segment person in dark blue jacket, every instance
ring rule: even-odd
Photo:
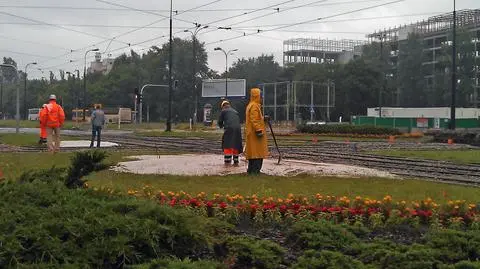
[[[243,152],[242,137],[240,120],[238,112],[232,108],[229,102],[225,100],[221,104],[221,108],[222,110],[218,121],[218,125],[220,128],[224,128],[224,133],[222,139],[222,147],[224,154],[224,164],[229,166],[232,162],[232,156],[233,158],[233,164],[238,167],[239,163],[239,154]]]

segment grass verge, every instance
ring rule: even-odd
[[[78,123],[71,121],[66,121],[63,127],[63,129],[70,129],[79,127],[81,129],[86,129],[90,128],[90,124],[80,123],[76,124]],[[19,126],[20,124],[20,128],[39,128],[39,122],[37,121],[31,121],[21,120]],[[14,120],[0,120],[0,128],[15,128],[16,126],[16,121]]]
[[[457,163],[468,164],[480,164],[480,150],[431,150],[427,151],[423,150],[422,151],[402,150],[390,150],[386,151],[374,151],[370,153],[386,156],[404,157],[436,160],[449,161]]]
[[[145,185],[149,185],[156,190],[169,191],[184,191],[194,194],[201,192],[212,193],[251,195],[256,194],[262,196],[285,197],[290,193],[297,195],[312,195],[319,193],[324,195],[347,196],[354,197],[358,195],[375,199],[380,199],[388,194],[399,200],[419,200],[429,197],[440,202],[452,199],[457,199],[477,202],[480,195],[480,188],[460,186],[417,180],[399,180],[376,178],[319,177],[304,175],[291,178],[267,176],[251,177],[244,175],[220,176],[202,176],[140,175],[107,171],[102,171],[89,175],[87,179],[92,187],[106,187],[124,192],[131,190],[141,190]],[[6,178],[11,179],[17,178],[24,172],[31,169],[45,169],[54,166],[61,168],[68,166],[72,153],[60,153],[56,155],[45,153],[6,153],[0,155],[0,166]],[[121,151],[117,152],[111,152],[106,160],[107,163],[115,164],[130,156],[137,154],[129,151]]]
[[[0,167],[6,179],[16,179],[24,172],[33,169],[47,169],[53,166],[60,168],[66,168],[70,163],[70,159],[74,154],[70,152],[61,152],[55,155],[45,152],[29,152],[27,153],[4,153],[0,154]],[[115,164],[134,154],[129,151],[119,151],[115,152],[109,152],[106,163]]]
[[[388,194],[399,200],[419,200],[429,197],[437,201],[445,201],[451,199],[457,199],[478,202],[480,195],[480,188],[451,185],[419,180],[398,180],[375,178],[352,178],[301,176],[291,178],[267,176],[251,177],[244,175],[220,176],[206,176],[140,175],[103,171],[92,175],[87,178],[92,187],[106,187],[119,190],[125,193],[129,190],[141,190],[144,186],[148,185],[157,190],[178,192],[183,191],[194,194],[202,192],[209,194],[219,193],[224,194],[234,194],[249,195],[256,194],[260,196],[285,197],[290,194],[310,196],[316,194],[354,197],[358,195],[364,197],[369,197],[373,199],[380,199]]]
[[[39,134],[24,133],[18,134],[13,134],[9,133],[7,134],[0,134],[0,143],[15,146],[41,146],[38,144],[39,138]],[[79,138],[77,137],[68,136],[66,139],[64,135],[61,139],[65,141],[66,140],[79,140]]]

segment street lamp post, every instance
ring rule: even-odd
[[[0,76],[0,110],[2,119],[6,118],[5,117],[3,107],[3,84],[4,80],[3,77],[3,73],[2,75],[0,71],[1,78]]]
[[[173,38],[172,40],[173,32],[172,33],[173,26],[173,22],[172,18],[173,14],[173,2],[174,1],[170,0],[170,5],[169,36],[169,59],[168,63],[169,69],[168,71],[169,75],[169,85],[168,106],[168,116],[166,126],[166,132],[170,132],[171,130],[172,107],[173,93],[172,73],[173,63]]]
[[[16,91],[16,113],[15,117],[16,121],[16,134],[19,134],[20,118],[20,94],[18,85],[17,84]],[[18,80],[17,78],[18,74],[18,70],[16,66],[9,64],[0,64],[0,66],[5,67],[9,67],[14,69],[15,71],[15,75],[16,81],[18,84]]]
[[[385,91],[386,85],[386,79],[384,61],[384,55],[383,51],[384,43],[384,39],[386,38],[386,34],[384,33],[382,33],[377,35],[378,36],[376,37],[380,39],[380,59],[382,67],[382,87],[379,91],[378,98],[379,114],[379,118],[383,117],[382,116],[382,91]]]
[[[83,121],[87,120],[86,119],[86,78],[86,58],[88,53],[91,52],[96,52],[100,50],[97,48],[93,49],[91,49],[85,52],[84,63],[84,75],[83,80],[84,78],[83,89],[83,103],[84,101],[83,108]]]
[[[77,91],[75,92],[76,100],[76,107],[74,108],[79,108],[79,92]],[[77,78],[80,83],[80,72],[77,68],[75,71],[77,74]],[[74,81],[74,86],[75,84],[75,79]]]
[[[192,34],[193,60],[192,58],[193,63],[192,68],[193,69],[192,76],[192,88],[194,95],[194,115],[193,117],[194,123],[195,125],[197,121],[198,109],[198,96],[196,80],[196,67],[197,63],[196,50],[196,36],[200,31],[209,27],[208,25],[202,27],[202,25],[197,23],[195,25],[196,27],[194,31],[189,30],[185,30],[184,32],[188,32]]]
[[[25,72],[24,89],[24,110],[25,114],[24,118],[26,121],[28,116],[27,99],[27,77],[28,73],[27,72],[27,68],[31,65],[37,65],[37,62],[30,62],[32,63],[28,63],[25,67]]]
[[[456,49],[456,1],[454,0],[453,3],[454,7],[453,8],[453,26],[452,59],[452,74],[451,103],[451,107],[450,124],[449,126],[451,130],[455,130],[456,126],[456,89],[457,85],[456,72],[456,60],[457,56]]]
[[[232,52],[238,51],[238,49],[234,49],[230,50],[227,52],[221,48],[219,47],[218,47],[213,50],[218,51],[222,51],[225,55],[226,62],[225,69],[225,99],[227,99],[228,95],[228,55],[231,55]]]

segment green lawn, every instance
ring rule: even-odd
[[[65,129],[70,129],[75,128],[86,129],[90,128],[90,124],[78,123],[71,121],[66,121],[63,127]],[[23,120],[21,121],[20,122],[20,128],[39,128],[39,122],[37,121],[27,121]],[[15,128],[16,126],[16,121],[14,120],[0,120],[0,128]]]
[[[6,179],[16,179],[24,172],[31,169],[47,169],[53,166],[60,167],[68,167],[70,161],[70,157],[74,154],[70,152],[61,152],[54,155],[47,152],[36,152],[32,153],[4,153],[0,154],[0,170],[1,168]],[[124,159],[124,157],[132,155],[133,153],[126,151],[120,152],[109,152],[106,162],[115,164]]]
[[[92,187],[107,187],[122,191],[133,190],[140,190],[147,184],[157,190],[168,191],[185,191],[191,193],[205,192],[211,194],[215,193],[248,195],[255,194],[262,196],[284,197],[291,193],[298,195],[312,195],[318,193],[326,195],[347,196],[353,197],[358,195],[378,199],[388,194],[393,196],[395,200],[418,200],[430,197],[439,202],[445,201],[444,193],[448,194],[446,199],[463,199],[473,202],[480,202],[480,188],[451,185],[418,180],[407,180],[372,178],[354,178],[299,176],[294,178],[266,176],[250,177],[245,175],[225,176],[206,176],[202,177],[180,176],[138,175],[108,171],[104,171],[92,174],[87,178]],[[27,170],[37,168],[49,168],[54,165],[58,167],[67,167],[72,153],[61,153],[54,155],[47,153],[5,153],[0,155],[0,167],[7,179],[15,179]],[[138,153],[122,151],[120,152],[111,152],[106,162],[117,163],[124,158]]]
[[[10,134],[0,134],[0,144],[4,144],[16,146],[41,146],[38,144],[39,138],[39,134],[23,134],[25,133],[18,134],[14,134],[8,133]],[[69,137],[62,136],[61,140],[77,140],[80,138],[75,137],[67,136]]]
[[[387,156],[405,157],[426,159],[437,160],[441,160],[454,162],[459,163],[465,163],[480,164],[480,150],[424,150],[420,151],[396,150],[385,150],[383,151],[375,151],[371,153],[375,154]]]
[[[245,175],[223,176],[206,176],[202,177],[190,176],[174,176],[138,175],[108,171],[103,171],[89,176],[89,183],[94,187],[107,187],[126,192],[130,190],[141,190],[146,184],[157,190],[178,192],[183,191],[194,194],[205,192],[209,194],[215,193],[248,195],[255,194],[262,196],[285,197],[290,193],[297,195],[312,195],[316,194],[354,197],[358,195],[378,199],[382,198],[387,194],[392,195],[395,199],[418,200],[430,197],[438,202],[445,201],[444,192],[448,195],[447,199],[463,199],[474,202],[480,201],[480,188],[451,185],[418,180],[400,180],[373,178],[350,178],[301,176],[292,178],[267,176],[249,177]]]
[[[38,145],[39,138],[39,134],[0,134],[0,143],[2,144],[6,144],[16,146],[34,146]]]
[[[221,139],[222,135],[222,133],[218,133],[205,131],[178,131],[166,132],[163,130],[153,130],[149,131],[143,130],[139,130],[135,132],[135,134],[142,137],[167,137],[190,138],[194,138],[217,139]]]

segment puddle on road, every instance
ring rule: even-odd
[[[246,173],[247,168],[247,164],[244,159],[240,161],[240,166],[236,167],[231,166],[225,167],[223,163],[223,155],[204,154],[200,155],[190,154],[182,155],[152,155],[130,156],[135,160],[122,162],[111,170],[119,172],[125,172],[139,174],[161,174],[198,176],[209,175],[225,175]],[[327,163],[318,163],[295,160],[282,160],[281,164],[277,166],[277,161],[273,159],[265,159],[262,169],[262,173],[275,176],[295,176],[300,174],[321,175],[354,176],[388,177],[393,178],[394,176],[387,172],[361,167]]]

